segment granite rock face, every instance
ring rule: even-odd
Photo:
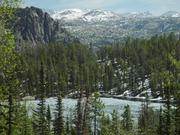
[[[20,44],[24,42],[29,43],[33,45],[42,44],[47,44],[61,42],[65,43],[72,42],[76,39],[69,34],[64,28],[62,28],[59,22],[52,19],[48,13],[42,11],[41,9],[33,7],[27,7],[23,9],[19,9],[16,14],[16,16],[11,26],[15,34],[17,42],[17,44]]]

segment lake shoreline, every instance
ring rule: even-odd
[[[100,97],[103,98],[111,98],[116,99],[129,101],[142,102],[157,103],[166,103],[166,100],[158,99],[149,99],[147,100],[146,98],[142,97],[138,97],[124,96],[111,95],[101,94]],[[26,101],[39,100],[35,98],[36,97],[30,96],[28,96],[21,99],[24,101]],[[66,96],[63,98],[72,99],[77,99],[77,97],[74,97]],[[52,97],[46,97],[49,98],[54,98]],[[173,101],[172,101],[173,103],[175,102]]]
[[[110,98],[124,100],[129,101],[142,102],[157,103],[166,103],[166,100],[158,99],[148,99],[148,100],[144,97],[139,97],[125,96],[110,95],[108,94],[101,94],[100,97],[103,98]],[[77,97],[69,96],[65,97],[68,98],[73,99],[77,99]],[[173,103],[175,102],[173,101],[172,101]]]
[[[103,98],[111,98],[123,100],[132,101],[133,101],[137,102],[135,101],[140,102],[144,102],[157,103],[166,103],[166,100],[151,99],[146,100],[145,98],[130,97],[122,96],[117,96],[114,95],[110,96],[100,96]]]

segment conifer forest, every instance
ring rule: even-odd
[[[34,8],[24,8],[22,0],[0,0],[0,135],[180,135],[180,36],[177,32],[180,24],[178,16],[176,23],[177,27],[173,27],[171,31],[153,35],[148,37],[136,37],[129,35],[121,40],[114,42],[105,44],[101,41],[99,45],[91,43],[87,44],[81,41],[82,37],[78,38],[63,27],[61,25],[61,21],[53,20],[47,12]],[[74,26],[73,22],[68,22],[68,26]],[[90,38],[95,38],[95,32]],[[76,20],[77,26],[81,21]],[[107,104],[112,98],[111,105]],[[174,23],[172,17],[169,22]],[[133,109],[138,105],[138,110]],[[89,25],[95,22],[88,22]],[[121,102],[125,103],[122,107]],[[112,102],[116,100],[117,104]],[[52,102],[48,102],[51,98]],[[66,108],[71,105],[69,109]]]

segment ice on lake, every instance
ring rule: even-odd
[[[110,98],[101,98],[101,99],[105,106],[104,110],[106,114],[110,114],[114,111],[113,110],[119,111],[118,112],[120,116],[122,114],[124,110],[124,106],[129,105],[131,108],[132,115],[137,118],[143,102],[137,101],[131,101],[118,99]],[[63,103],[64,113],[65,115],[70,113],[71,112],[72,112],[75,107],[77,103],[77,99],[75,99],[65,98],[64,100],[63,98]],[[57,98],[53,98],[55,97],[46,99],[46,105],[49,105],[52,111],[52,115],[54,111],[55,110]],[[32,109],[35,109],[39,101],[37,100],[33,100],[35,101],[27,101],[26,104],[31,115]],[[161,103],[150,103],[149,106],[156,110],[156,109],[159,110],[161,105],[162,106],[164,105]]]

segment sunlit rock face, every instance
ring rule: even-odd
[[[11,26],[13,26],[13,29],[15,33],[17,41],[20,45],[23,42],[27,42],[32,44],[35,45],[39,43],[42,44],[46,44],[58,42],[70,42],[74,40],[74,38],[63,28],[61,26],[59,22],[54,20],[48,13],[42,11],[41,9],[33,7],[26,7],[26,8],[18,10]]]

